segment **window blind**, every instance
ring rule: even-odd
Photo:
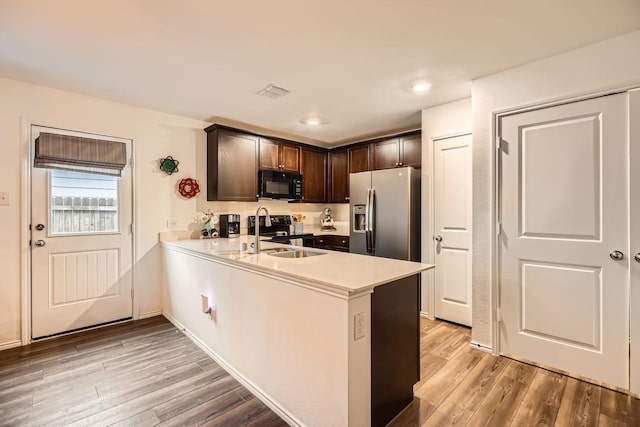
[[[40,133],[35,142],[34,167],[41,168],[57,169],[114,176],[121,176],[122,171],[126,165],[126,147],[125,143],[58,134],[48,133]]]

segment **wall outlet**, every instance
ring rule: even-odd
[[[10,204],[9,193],[7,192],[0,192],[0,205],[5,206],[9,206]]]
[[[175,228],[177,225],[177,220],[175,219],[170,219],[166,221],[167,227],[168,228]]]
[[[354,340],[360,339],[365,337],[365,312],[361,312],[354,315]]]

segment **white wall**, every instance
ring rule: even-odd
[[[21,336],[21,298],[20,291],[21,269],[21,254],[28,254],[29,246],[21,246],[20,237],[22,231],[20,200],[22,194],[29,195],[29,189],[20,186],[26,146],[23,127],[25,123],[37,124],[134,139],[135,175],[134,195],[137,208],[136,223],[136,277],[138,289],[139,312],[141,316],[161,313],[161,271],[157,267],[161,262],[161,251],[157,243],[159,232],[199,228],[194,222],[200,212],[210,208],[217,213],[234,212],[243,214],[243,227],[246,233],[246,215],[254,213],[259,203],[217,202],[206,202],[206,133],[202,130],[210,124],[199,121],[9,79],[0,78],[0,145],[2,152],[0,159],[0,192],[10,192],[11,206],[0,206],[0,330],[0,348],[19,344]],[[307,215],[307,224],[318,222],[323,208],[330,205],[333,209],[337,220],[348,221],[348,204],[294,204],[267,202],[273,213],[301,212]],[[177,191],[177,182],[185,177],[197,177],[203,190],[195,199],[184,199]],[[180,161],[179,172],[169,176],[159,170],[157,160],[170,154]],[[175,221],[175,225],[169,226],[168,221]]]
[[[178,179],[196,174],[196,146],[204,144],[206,123],[190,119],[143,109],[67,92],[7,79],[0,78],[0,145],[2,152],[0,159],[0,192],[10,192],[11,206],[0,206],[0,306],[0,347],[18,344],[21,337],[21,300],[20,291],[21,269],[21,254],[28,254],[29,248],[20,242],[21,229],[29,224],[21,224],[20,196],[29,194],[29,188],[22,188],[21,177],[26,147],[23,126],[26,122],[134,139],[135,160],[135,199],[137,206],[136,227],[136,278],[138,287],[139,307],[141,315],[161,312],[161,271],[157,267],[161,261],[161,251],[157,243],[159,231],[166,230],[166,217],[191,217],[196,209],[196,201],[179,198],[175,189]],[[169,154],[180,160],[180,173],[168,176],[158,170],[158,159]]]
[[[472,82],[473,116],[473,209],[474,215],[473,230],[473,320],[472,341],[491,348],[495,343],[492,328],[492,276],[496,264],[492,252],[492,210],[494,203],[494,153],[493,146],[495,113],[530,106],[588,95],[629,86],[640,86],[640,56],[638,52],[640,45],[640,30],[625,35],[478,79]]]
[[[470,131],[472,122],[472,103],[471,98],[464,99],[422,110],[422,214],[422,242],[421,253],[423,262],[433,264],[435,263],[435,257],[433,241],[433,209],[431,200],[433,188],[433,139],[441,137]],[[434,275],[434,269],[422,273],[421,302],[421,313],[433,319],[434,311],[433,291]]]

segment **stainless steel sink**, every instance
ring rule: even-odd
[[[327,253],[321,252],[316,252],[312,251],[295,249],[283,248],[277,248],[281,250],[268,252],[268,255],[277,257],[288,258],[302,258],[314,256],[319,255],[324,255]]]

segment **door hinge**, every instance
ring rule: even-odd
[[[130,233],[133,234],[134,234],[134,224],[132,224],[134,223],[130,224]]]
[[[502,317],[500,308],[496,308],[496,321],[499,323],[503,322],[502,321]]]
[[[497,223],[496,231],[496,235],[499,236],[502,234],[503,230],[502,223],[500,222]]]
[[[496,137],[496,150],[499,151],[501,150],[502,146],[502,139],[499,135],[497,136]]]
[[[132,286],[131,291],[131,298],[133,301],[134,297],[134,289]]]

